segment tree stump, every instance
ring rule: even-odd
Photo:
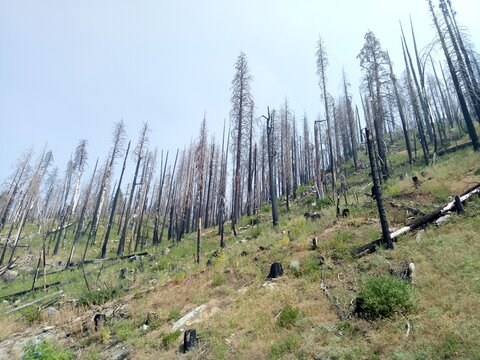
[[[277,262],[274,262],[271,266],[269,276],[268,274],[268,278],[275,278],[279,277],[283,275],[283,269],[281,263]]]
[[[94,319],[93,317],[94,323],[95,331],[97,331],[101,330],[103,326],[107,319],[105,314],[103,313],[97,313],[96,315],[95,313]]]
[[[462,213],[464,211],[464,207],[459,196],[455,196],[454,200],[455,202],[455,209],[458,214]]]
[[[185,353],[197,344],[198,340],[197,338],[196,329],[189,329],[191,330],[186,330],[184,334],[183,349],[183,353]]]
[[[312,243],[311,248],[312,250],[316,250],[318,247],[318,240],[316,237],[312,239]]]

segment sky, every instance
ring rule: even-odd
[[[135,143],[142,123],[147,121],[151,127],[151,147],[173,151],[186,145],[198,134],[201,120],[206,113],[208,130],[220,139],[224,120],[228,121],[234,64],[240,51],[245,51],[253,78],[251,86],[258,116],[266,112],[266,107],[279,107],[286,97],[299,120],[306,113],[312,124],[322,108],[315,61],[316,41],[321,34],[329,56],[327,89],[335,96],[339,93],[341,73],[344,68],[351,85],[355,103],[358,98],[358,86],[361,75],[357,56],[363,45],[365,31],[372,30],[393,59],[395,72],[400,73],[403,67],[400,40],[399,20],[407,29],[410,14],[414,24],[420,49],[431,42],[435,35],[426,0],[343,0],[329,1],[307,0],[180,0],[162,1],[92,0],[76,1],[54,0],[0,0],[0,184],[12,172],[16,159],[32,146],[38,156],[45,144],[53,151],[56,166],[62,171],[80,139],[88,139],[89,164],[92,169],[97,157],[105,158],[111,145],[112,125],[121,119],[125,120],[128,137]],[[480,2],[476,0],[453,0],[460,24],[468,28],[472,41],[478,45],[480,38]]]

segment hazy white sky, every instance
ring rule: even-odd
[[[0,183],[11,172],[13,164],[21,152],[33,146],[39,153],[45,142],[54,153],[55,165],[63,170],[79,139],[86,138],[92,167],[97,156],[104,158],[110,146],[110,133],[114,122],[124,118],[129,136],[135,143],[141,123],[148,120],[152,128],[151,144],[161,149],[175,149],[189,143],[191,138],[197,135],[200,121],[206,111],[208,128],[220,138],[223,121],[230,111],[230,87],[235,59],[242,49],[247,55],[253,79],[251,86],[258,114],[264,113],[267,105],[279,107],[286,95],[299,120],[306,111],[312,122],[321,109],[314,57],[316,40],[322,34],[330,59],[328,88],[333,95],[337,94],[343,66],[352,84],[354,100],[358,99],[359,65],[356,57],[363,44],[363,36],[367,30],[372,30],[391,54],[396,72],[400,73],[403,63],[399,38],[399,19],[408,27],[408,16],[412,16],[420,48],[424,47],[434,36],[426,0],[323,0],[246,0],[240,1],[216,0],[127,1],[1,0],[0,8]],[[480,38],[480,2],[476,0],[453,0],[460,23],[468,28],[475,44]]]

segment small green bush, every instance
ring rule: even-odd
[[[251,239],[255,239],[259,237],[261,234],[261,230],[258,226],[254,226],[249,229],[249,233],[248,237]]]
[[[21,310],[21,314],[24,316],[26,321],[30,324],[32,324],[38,322],[40,318],[41,314],[41,310],[37,307],[28,307]]]
[[[298,336],[291,334],[284,339],[280,341],[273,344],[271,350],[270,357],[268,358],[272,359],[277,359],[281,358],[284,354],[295,353],[299,349],[301,345],[300,341]]]
[[[357,312],[363,316],[369,318],[388,317],[396,313],[407,311],[413,306],[412,293],[410,285],[404,281],[392,276],[388,275],[386,276],[378,276],[372,277],[366,280],[361,289],[357,301]]]
[[[70,351],[62,349],[57,347],[51,342],[46,340],[36,344],[32,342],[27,343],[24,349],[24,355],[22,359],[27,360],[68,360],[73,359],[73,353]]]
[[[120,289],[116,288],[110,288],[106,289],[102,289],[97,291],[86,292],[81,295],[78,301],[78,306],[100,305],[114,298],[120,294]]]
[[[162,335],[162,343],[165,348],[171,348],[171,347],[176,341],[181,334],[181,331],[179,330],[172,332]]]
[[[300,262],[300,266],[298,270],[293,271],[293,272],[296,277],[307,276],[315,273],[319,273],[319,269],[321,262],[320,257],[318,253],[313,253],[308,255]]]
[[[294,308],[290,305],[286,305],[282,310],[278,316],[276,321],[278,325],[285,328],[289,327],[294,326],[297,319],[300,313],[299,309]]]
[[[219,286],[225,283],[226,279],[226,278],[225,274],[221,273],[215,273],[212,280],[212,286],[215,287]]]

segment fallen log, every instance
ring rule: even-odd
[[[19,258],[17,255],[17,257],[8,263],[8,265],[3,268],[0,269],[0,275],[3,275],[6,271],[11,269],[15,266],[14,264],[18,259]]]
[[[342,321],[348,318],[349,314],[348,313],[344,311],[339,302],[329,291],[327,286],[322,279],[320,286],[321,290],[323,291],[327,298],[330,302],[335,308],[338,318]]]
[[[23,309],[27,307],[43,301],[44,300],[50,297],[63,293],[63,290],[60,290],[53,293],[49,294],[48,294],[36,300],[23,305],[13,309],[5,313],[7,315],[18,311]]]
[[[39,290],[43,290],[43,289],[55,286],[59,286],[63,284],[62,283],[58,281],[59,282],[56,282],[49,284],[38,286],[32,289],[32,288],[15,293],[7,295],[0,297],[0,300],[6,300],[12,298],[19,297],[17,296],[22,296],[31,292],[35,292]]]
[[[68,224],[67,224],[62,227],[63,226],[60,226],[54,229],[47,232],[46,232],[45,236],[47,237],[58,232],[58,231],[63,230],[75,224],[75,222],[73,222]]]
[[[454,199],[441,208],[437,209],[431,213],[427,214],[416,220],[412,223],[397,230],[389,234],[394,242],[401,235],[433,222],[442,216],[449,212],[456,210],[455,200]],[[382,238],[381,238],[362,246],[356,249],[355,252],[356,255],[360,256],[364,254],[374,252],[376,248],[384,243]],[[465,202],[469,198],[474,195],[480,193],[480,183],[479,183],[465,191],[459,198],[460,202]]]

